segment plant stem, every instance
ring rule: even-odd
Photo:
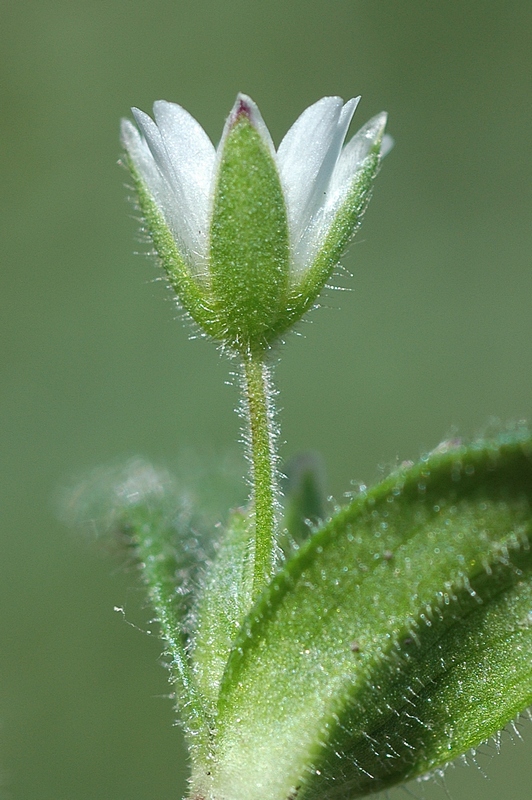
[[[248,428],[247,432],[248,436],[252,469],[252,493],[251,498],[253,503],[255,532],[254,555],[253,597],[257,596],[271,579],[274,564],[276,548],[276,507],[278,495],[275,442],[275,429],[273,419],[272,392],[270,382],[270,371],[262,354],[248,352],[244,357],[244,377],[245,409]]]

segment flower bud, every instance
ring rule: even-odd
[[[137,109],[132,109],[138,128],[126,119],[122,124],[122,140],[147,228],[169,280],[183,307],[204,332],[240,354],[266,350],[311,308],[360,223],[381,157],[390,145],[383,137],[386,114],[375,116],[344,146],[344,140],[359,98],[343,103],[339,97],[325,97],[304,111],[285,136],[276,152],[257,106],[247,97],[239,94],[216,150],[199,124],[180,106],[160,100],[154,104],[154,120]]]

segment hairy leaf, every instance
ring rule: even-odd
[[[98,470],[84,481],[69,497],[69,517],[86,527],[88,522],[108,533],[118,534],[122,544],[127,544],[129,551],[140,570],[165,643],[172,681],[175,685],[176,701],[193,756],[200,758],[210,738],[209,720],[204,699],[198,689],[187,652],[190,644],[190,613],[192,589],[197,582],[200,562],[205,562],[205,555],[190,511],[175,483],[165,472],[157,471],[150,465],[140,460],[134,460],[118,468]]]
[[[214,714],[221,680],[232,644],[251,605],[253,580],[252,520],[246,510],[237,510],[232,514],[215,558],[208,568],[203,583],[203,590],[197,606],[192,655],[193,668],[198,686],[206,700],[210,711]]]
[[[532,442],[525,431],[467,447],[443,447],[416,465],[400,469],[372,490],[357,498],[315,534],[288,562],[251,611],[241,635],[236,639],[221,688],[212,774],[205,785],[212,797],[252,800],[266,798],[364,796],[437,767],[490,736],[532,701]]]

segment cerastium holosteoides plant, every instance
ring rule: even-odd
[[[136,126],[124,120],[121,136],[145,227],[183,311],[239,364],[252,490],[248,505],[231,513],[225,530],[216,529],[215,557],[196,574],[192,598],[182,590],[194,565],[191,526],[165,495],[164,483],[148,470],[118,486],[120,527],[130,537],[165,643],[178,710],[191,752],[190,798],[206,800],[277,800],[365,796],[438,768],[496,733],[532,701],[532,438],[523,427],[466,446],[451,440],[415,465],[405,464],[372,489],[364,489],[348,505],[326,520],[312,468],[303,470],[295,490],[280,498],[270,354],[283,335],[313,306],[360,223],[381,158],[389,147],[383,113],[371,119],[344,147],[344,141],[357,101],[325,97],[301,114],[276,151],[255,103],[239,95],[216,150],[196,121],[180,106],[160,101],[154,105],[154,119],[135,109]],[[281,541],[293,543],[283,555]]]

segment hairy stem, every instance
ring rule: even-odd
[[[254,559],[253,596],[256,597],[270,580],[272,575],[276,550],[276,505],[278,492],[276,464],[275,437],[273,418],[272,393],[270,382],[270,371],[262,356],[255,353],[248,353],[244,358],[244,381],[245,409],[252,470],[252,496],[255,530]]]

